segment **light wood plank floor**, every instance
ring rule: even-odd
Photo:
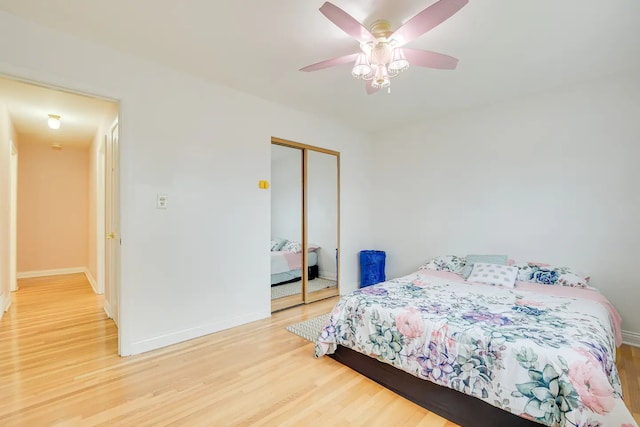
[[[117,329],[102,311],[102,298],[95,296],[83,274],[19,280],[20,291],[13,294],[13,306],[0,322],[0,426],[168,425],[211,426],[243,425],[338,426],[456,426],[396,395],[329,358],[313,359],[313,345],[286,331],[285,326],[329,311],[336,298],[276,313],[270,318],[144,354],[125,358],[117,357]],[[619,363],[626,397],[638,420],[640,411],[640,349],[622,346]]]

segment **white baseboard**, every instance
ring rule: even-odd
[[[113,317],[109,301],[108,302],[105,298],[103,306],[104,310],[108,317],[108,318],[113,319]]]
[[[121,347],[131,351],[123,352],[123,356],[133,355],[157,349],[220,331],[255,321],[271,317],[270,310],[264,312],[255,312],[226,319],[220,322],[212,323],[193,328],[182,330],[143,340],[131,343],[131,346],[126,345]]]
[[[16,276],[18,279],[49,276],[63,275],[67,274],[84,273],[87,271],[86,267],[76,267],[72,268],[67,268],[46,270],[34,271],[22,272],[18,272]]]
[[[6,293],[7,292],[3,292],[0,296],[0,320],[4,314],[9,308],[11,304],[11,295]]]
[[[640,347],[640,333],[635,332],[625,331],[623,329],[622,334],[623,343],[626,344],[637,347]]]
[[[336,272],[334,271],[319,270],[318,275],[318,277],[323,278],[329,280],[335,280],[336,278]]]
[[[89,268],[84,268],[84,273],[91,286],[92,287],[95,294],[99,294],[97,287],[97,284],[95,280],[88,269]]]

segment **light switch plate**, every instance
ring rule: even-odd
[[[157,194],[156,204],[156,208],[159,209],[165,209],[167,208],[168,200],[168,196],[163,194]]]

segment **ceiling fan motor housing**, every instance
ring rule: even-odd
[[[392,33],[390,23],[385,20],[377,20],[371,25],[370,30],[371,34],[377,39],[383,38],[387,39]]]

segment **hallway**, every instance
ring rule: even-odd
[[[85,393],[90,384],[89,378],[83,378],[83,374],[105,368],[120,360],[117,354],[117,329],[103,311],[103,296],[94,293],[84,274],[65,275],[22,279],[18,281],[19,291],[12,293],[12,306],[0,321],[0,397],[0,425],[44,425],[65,411],[64,405],[54,401],[62,396],[69,398]],[[76,405],[82,406],[88,403],[77,400]],[[32,418],[31,413],[41,415]],[[10,422],[4,421],[8,415]]]

